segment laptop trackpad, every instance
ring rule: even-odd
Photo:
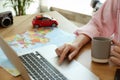
[[[59,58],[56,57],[52,58],[52,60],[50,60],[50,64],[51,63],[62,73],[70,80],[99,80],[99,79],[95,74],[90,71],[85,67],[79,63],[75,60],[74,60],[71,62],[65,61],[63,64],[59,65],[57,61],[59,60],[57,59]]]

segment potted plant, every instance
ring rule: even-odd
[[[26,15],[26,10],[30,5],[32,1],[33,3],[33,0],[6,0],[4,4],[3,5],[4,7],[8,7],[8,6],[13,8],[15,12],[16,16],[25,15]]]

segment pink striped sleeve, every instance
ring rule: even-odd
[[[88,23],[87,25],[86,23],[86,25],[82,27],[77,30],[76,30],[75,34],[77,35],[81,34],[85,34],[92,38],[92,37],[96,36],[100,36],[109,37],[114,33],[116,26],[116,16],[117,4],[117,0],[107,0],[99,10],[94,14],[92,18]]]
[[[99,34],[99,30],[98,32],[97,27],[92,20],[90,21],[89,22],[89,23],[82,27],[76,30],[75,33],[78,37],[79,34],[85,34],[92,38],[94,36],[100,35]]]

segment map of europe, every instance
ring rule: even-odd
[[[40,28],[37,30],[33,30],[27,31],[23,33],[15,35],[14,35],[8,38],[6,38],[6,41],[12,46],[18,47],[19,46],[23,48],[27,48],[31,45],[36,45],[34,44],[39,43],[43,44],[49,42],[49,39],[44,36],[49,32],[52,31],[52,28]]]

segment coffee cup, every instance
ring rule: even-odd
[[[91,52],[92,60],[93,62],[102,63],[107,63],[109,59],[111,46],[111,39],[103,37],[93,37],[92,40],[92,45]]]

